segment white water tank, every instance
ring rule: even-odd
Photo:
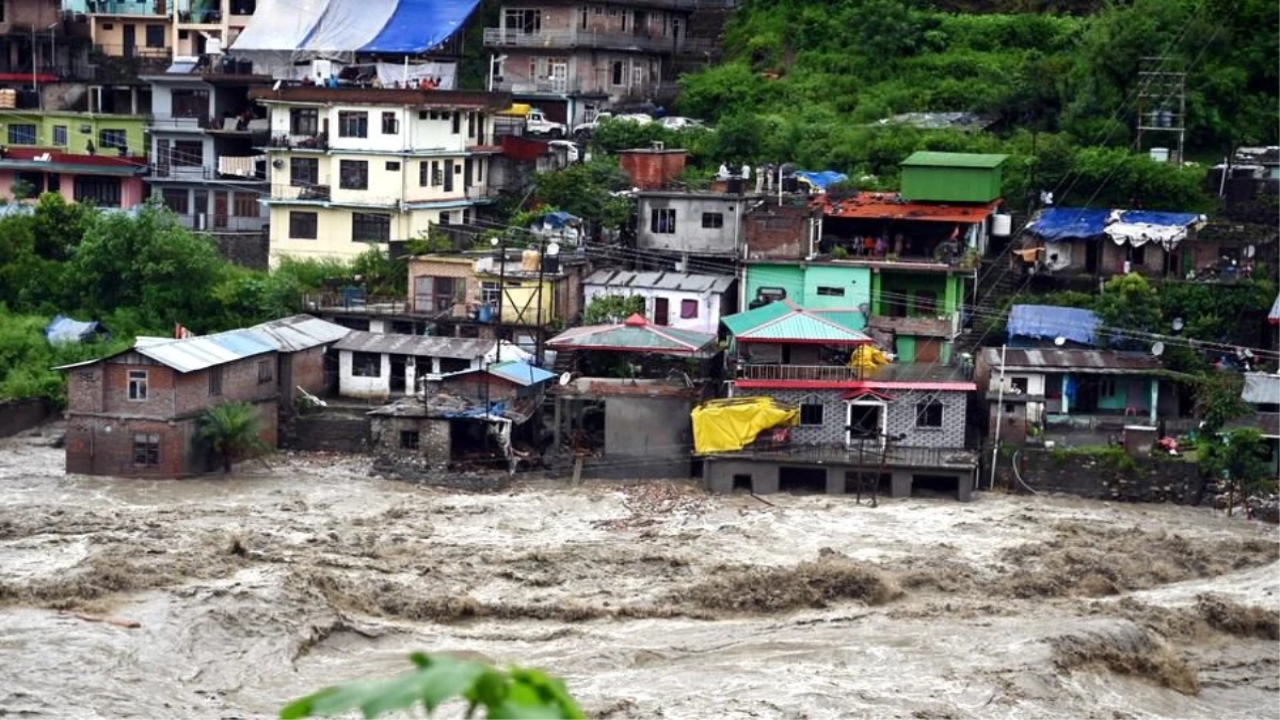
[[[1150,148],[1150,157],[1154,162],[1165,163],[1169,161],[1169,148],[1157,147]]]
[[[994,214],[992,218],[992,228],[991,232],[994,237],[1007,237],[1011,235],[1012,229],[1012,217],[1008,214]]]

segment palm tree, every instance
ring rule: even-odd
[[[229,473],[235,458],[257,451],[267,450],[266,444],[261,440],[258,434],[261,428],[261,419],[257,410],[253,405],[243,402],[227,402],[207,409],[199,421],[198,436],[207,443],[211,449],[222,456],[224,472]]]

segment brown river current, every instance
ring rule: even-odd
[[[369,478],[361,459],[303,454],[244,465],[229,477],[159,482],[66,476],[50,430],[0,441],[0,716],[32,718],[266,718],[287,700],[336,681],[398,672],[409,650],[447,651],[542,667],[565,678],[592,718],[1264,718],[1280,716],[1280,548],[1276,529],[1204,509],[981,494],[964,506],[944,497],[882,500],[877,508],[825,496],[711,497],[686,484],[565,486],[537,481],[497,495],[470,495]]]

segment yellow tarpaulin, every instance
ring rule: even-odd
[[[857,346],[855,351],[850,355],[848,366],[852,368],[864,369],[877,367],[889,363],[889,359],[885,353],[871,345],[864,345]]]
[[[521,117],[525,117],[532,110],[532,106],[528,104],[517,103],[508,108],[498,113],[499,115]]]
[[[695,451],[700,454],[741,450],[756,439],[761,432],[774,427],[797,425],[799,418],[799,410],[785,406],[768,397],[751,397],[714,400],[700,404],[691,412]]]

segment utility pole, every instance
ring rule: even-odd
[[[1139,86],[1137,110],[1136,143],[1138,153],[1143,151],[1144,132],[1171,132],[1177,134],[1177,164],[1182,166],[1184,159],[1186,124],[1186,71],[1173,72],[1166,69],[1172,61],[1169,56],[1146,56],[1139,59]]]
[[[1003,396],[1004,392],[1007,345],[1002,345],[1001,352],[1001,361],[998,395],[998,403],[996,421],[996,427],[994,435],[990,476],[989,489],[993,489],[997,464],[1001,430],[1003,419]]]

